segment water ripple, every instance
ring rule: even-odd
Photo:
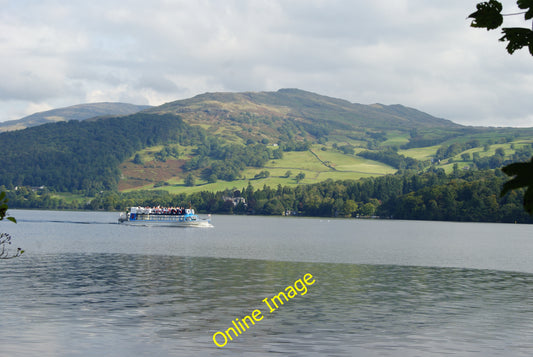
[[[10,264],[1,276],[0,293],[4,300],[0,316],[3,326],[0,343],[7,355],[41,356],[148,355],[233,355],[257,356],[269,354],[300,356],[342,356],[467,355],[491,356],[502,355],[530,355],[533,345],[533,274],[452,268],[411,267],[405,266],[283,262],[234,259],[112,254],[60,254],[36,256]],[[221,350],[212,343],[212,334],[230,327],[232,320],[250,314],[253,309],[260,309],[266,317]],[[261,300],[276,294],[306,273],[312,273],[316,280],[305,296],[297,296],[271,314]]]

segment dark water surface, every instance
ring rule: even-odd
[[[14,211],[18,224],[2,224],[2,230],[11,232],[15,243],[28,251],[22,258],[0,262],[0,356],[259,356],[271,354],[297,356],[531,356],[533,350],[533,226],[523,225],[478,224],[394,221],[371,221],[215,216],[215,229],[187,229],[122,226],[114,223],[118,214],[101,213]],[[221,348],[213,344],[213,334],[233,326],[231,321],[251,314],[257,308],[265,317]],[[304,295],[299,294],[271,313],[262,300],[272,297],[308,273],[316,279]]]

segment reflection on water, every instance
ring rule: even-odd
[[[280,262],[260,260],[117,254],[53,254],[27,257],[1,266],[0,293],[2,297],[0,343],[2,355],[11,356],[189,356],[234,355],[259,356],[271,353],[300,356],[415,356],[430,356],[446,354],[490,356],[503,355],[530,355],[533,347],[533,274],[484,270],[376,265]],[[306,273],[314,274],[316,281],[305,296],[298,295],[270,315],[261,300],[277,293]],[[215,332],[229,327],[232,320],[249,314],[254,309],[261,309],[266,317],[223,348],[217,348],[211,340]]]

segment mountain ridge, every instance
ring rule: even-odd
[[[395,121],[403,124],[408,128],[415,126],[464,127],[447,119],[438,118],[424,112],[398,104],[391,105],[375,104],[368,105],[350,102],[346,100],[322,95],[294,88],[287,88],[272,92],[208,92],[186,99],[169,102],[146,110],[149,113],[171,113],[183,115],[194,111],[198,104],[203,103],[205,108],[213,109],[213,114],[223,118],[228,115],[228,110],[224,110],[227,104],[233,102],[235,105],[228,109],[234,109],[237,104],[243,106],[243,112],[250,107],[262,108],[269,107],[270,113],[266,110],[265,115],[273,117],[280,114],[297,119],[304,120],[319,116],[325,121],[339,124],[348,124],[352,126],[364,126],[377,129],[390,128],[391,123]],[[220,112],[215,112],[216,108]]]
[[[57,122],[73,120],[84,120],[96,117],[106,116],[129,115],[150,108],[151,106],[117,102],[100,102],[96,103],[86,103],[39,112],[27,116],[20,119],[0,122],[0,132],[25,129],[26,128],[36,126],[53,122]]]

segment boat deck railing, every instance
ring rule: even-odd
[[[174,222],[193,221],[197,220],[197,216],[193,215],[174,215],[152,214],[135,214],[131,213],[129,220],[132,221],[170,221]]]

